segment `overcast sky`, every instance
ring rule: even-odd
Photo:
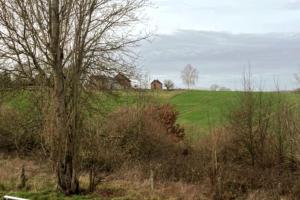
[[[261,85],[267,90],[274,88],[274,80],[279,81],[282,89],[289,89],[297,87],[293,77],[300,68],[300,0],[177,0],[154,0],[154,7],[148,9],[149,26],[156,34],[151,43],[143,43],[141,52],[142,58],[140,64],[144,70],[148,72],[151,78],[166,79],[172,79],[178,87],[183,87],[180,77],[180,72],[186,64],[191,64],[199,69],[199,82],[196,87],[207,88],[214,83],[234,89],[240,88],[243,73],[250,63],[252,73],[256,80],[257,85]]]

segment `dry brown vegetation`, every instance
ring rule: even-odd
[[[205,140],[200,141],[201,149],[199,153],[207,156],[206,161],[212,165],[207,165],[208,172],[215,199],[229,199],[246,198],[250,193],[252,198],[277,199],[284,197],[288,199],[299,199],[299,193],[298,187],[299,183],[299,131],[299,115],[297,106],[291,105],[277,94],[271,94],[268,96],[248,91],[241,95],[240,103],[234,109],[230,115],[230,121],[228,125],[222,129],[216,131]],[[257,195],[264,195],[264,197],[254,197]]]
[[[131,199],[194,199],[296,199],[300,198],[299,183],[299,114],[297,105],[292,105],[278,93],[265,94],[248,91],[241,94],[239,98],[239,102],[228,115],[229,123],[222,128],[212,129],[211,134],[189,144],[185,139],[185,131],[176,122],[178,114],[171,105],[140,104],[114,111],[104,118],[100,118],[96,115],[83,121],[84,128],[82,142],[79,147],[80,157],[80,169],[79,173],[82,186],[81,192],[103,196],[111,199],[117,196],[124,196],[129,195]],[[25,132],[32,127],[23,122],[28,118],[17,112],[2,105],[1,110],[0,136],[5,140],[1,140],[1,150],[6,156],[1,157],[0,181],[2,189],[6,191],[18,189],[21,170],[24,164],[26,175],[26,189],[30,191],[37,191],[50,188],[56,190],[54,167],[48,158],[46,162],[40,162],[50,155],[51,144],[44,141],[44,129],[39,129],[35,132]],[[10,126],[12,119],[16,122],[18,129]],[[31,152],[38,152],[34,157]],[[49,181],[43,182],[46,176]],[[37,134],[40,130],[43,134]],[[8,155],[14,155],[11,159]]]
[[[211,134],[190,143],[185,138],[186,131],[176,123],[178,115],[174,107],[168,104],[160,105],[148,102],[141,96],[141,101],[129,107],[117,109],[105,116],[97,110],[83,114],[80,134],[81,140],[77,147],[79,152],[78,174],[82,195],[92,195],[97,198],[112,199],[116,198],[131,199],[185,199],[189,200],[206,199],[224,200],[231,199],[300,199],[300,193],[299,130],[299,108],[297,104],[292,104],[279,93],[264,93],[247,90],[239,95],[237,103],[227,115],[228,122],[224,127],[218,128],[211,127]],[[51,131],[45,119],[52,120],[46,116],[50,108],[42,108],[48,102],[37,93],[30,100],[35,102],[34,107],[24,111],[15,109],[5,104],[0,105],[0,149],[1,153],[0,162],[0,190],[7,192],[12,191],[38,192],[46,190],[56,191],[57,187],[53,152],[57,145],[49,135]]]
[[[300,194],[299,188],[299,114],[297,105],[292,105],[278,93],[265,94],[246,91],[239,96],[239,102],[228,115],[229,123],[222,128],[212,129],[211,134],[189,144],[185,139],[185,131],[176,122],[178,114],[171,105],[139,104],[130,107],[118,109],[104,118],[96,114],[83,121],[82,143],[78,146],[80,154],[80,169],[79,173],[82,186],[81,192],[102,196],[106,196],[110,199],[117,196],[125,196],[130,194],[130,199],[177,199],[278,199],[282,198],[291,199],[298,199]],[[45,156],[49,158],[51,145],[45,138],[45,129],[28,120],[32,115],[19,112],[3,105],[1,109],[0,135],[3,139],[0,146],[3,153],[1,160],[0,181],[2,190],[8,191],[17,189],[20,182],[21,169],[24,165],[27,179],[25,190],[36,191],[47,189],[56,190],[54,167],[48,158],[44,163]],[[38,117],[38,110],[33,114]],[[11,120],[15,122],[12,128]],[[40,122],[37,117],[36,123]],[[33,156],[32,152],[38,153]]]
[[[15,110],[7,106],[0,105],[0,148],[1,152],[15,152],[21,155],[34,153],[34,150],[41,148],[41,126],[42,128],[41,120],[37,114],[33,111],[32,113],[22,113]]]

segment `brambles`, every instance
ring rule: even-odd
[[[184,129],[178,124],[177,123],[178,113],[172,105],[168,104],[163,104],[165,105],[155,106],[150,106],[145,109],[145,113],[153,118],[149,120],[155,120],[161,123],[166,130],[168,134],[172,137],[174,141],[179,141],[184,139],[184,134],[185,136]]]
[[[144,108],[139,109],[135,108],[125,108],[111,114],[108,118],[108,122],[106,128],[108,135],[114,137],[116,142],[115,146],[121,148],[122,154],[125,154],[124,157],[130,155],[130,157],[140,159],[149,159],[149,160],[157,158],[163,153],[163,149],[171,146],[183,140],[184,138],[184,129],[179,126],[176,122],[178,114],[171,105],[163,105],[161,106],[147,106]]]

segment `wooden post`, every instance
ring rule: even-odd
[[[21,171],[19,181],[20,181],[18,187],[20,189],[24,189],[26,186],[27,178],[25,172],[25,166],[23,165],[21,169]]]
[[[151,191],[154,191],[154,173],[152,169],[150,171],[150,183]]]

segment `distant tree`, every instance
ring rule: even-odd
[[[220,86],[219,91],[231,91],[231,89],[226,87],[221,87]]]
[[[300,72],[294,74],[295,78],[299,85],[300,83]]]
[[[183,82],[188,88],[189,90],[191,86],[195,85],[198,80],[198,70],[195,68],[190,64],[189,64],[186,66],[185,67],[181,73],[181,77]]]
[[[294,92],[299,93],[300,93],[300,88],[296,88],[294,91]]]
[[[212,91],[216,91],[220,89],[220,86],[216,84],[212,84],[214,85],[211,85],[210,90]]]
[[[164,86],[168,89],[166,90],[170,90],[174,89],[174,82],[171,80],[165,80],[164,82]]]

